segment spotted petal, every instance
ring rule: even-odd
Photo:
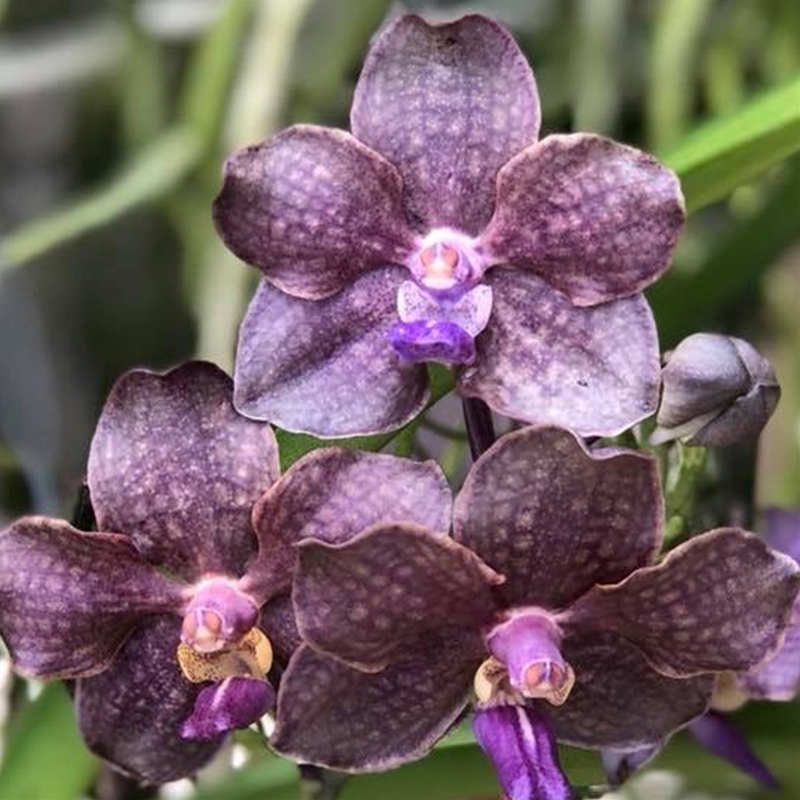
[[[473,675],[481,660],[480,638],[451,637],[445,629],[441,634],[421,638],[397,661],[379,673],[365,673],[318,653],[306,645],[296,652],[282,680],[278,700],[277,728],[271,739],[271,747],[279,753],[298,761],[350,772],[383,771],[424,756],[452,726],[466,707],[471,691]]]
[[[414,246],[414,236],[406,222],[401,203],[402,180],[392,165],[344,131],[299,124],[260,144],[238,150],[226,161],[223,187],[214,204],[214,222],[224,242],[239,258],[260,268],[269,281],[292,296],[318,299],[334,294],[365,273],[388,262],[402,264]]]
[[[421,463],[389,455],[334,448],[316,450],[297,462],[264,496],[254,509],[254,523],[259,540],[259,555],[247,572],[246,589],[263,600],[290,587],[295,562],[295,545],[303,539],[311,538],[333,544],[346,542],[376,524],[394,522],[413,522],[443,534],[449,530],[451,513],[451,493],[445,477],[435,461]]]
[[[601,629],[616,632],[641,650],[653,667],[666,675],[681,677],[712,671],[745,671],[761,663],[776,650],[791,618],[792,608],[800,586],[800,569],[792,559],[768,548],[760,538],[737,529],[728,528],[716,530],[695,538],[672,551],[660,565],[639,569],[618,585],[596,587],[572,607],[569,625],[582,629]]]
[[[585,436],[615,435],[653,413],[657,407],[660,376],[657,334],[651,311],[643,297],[637,296],[587,309],[574,307],[567,298],[530,273],[508,268],[494,268],[485,278],[493,293],[493,310],[488,326],[476,340],[477,354],[474,362],[459,373],[458,385],[462,395],[480,397],[499,413],[529,422],[547,422],[571,428]]]
[[[300,544],[293,593],[299,631],[304,639],[316,649],[365,670],[381,670],[426,634],[446,626],[464,631],[477,631],[490,620],[496,608],[491,588],[502,580],[467,549],[422,527],[408,524],[377,526],[342,546],[307,540]]]
[[[231,379],[215,366],[204,362],[191,362],[162,375],[142,370],[131,371],[118,381],[107,400],[92,442],[88,468],[88,481],[99,527],[127,534],[148,560],[190,579],[211,571],[239,575],[257,546],[250,522],[251,506],[278,476],[277,441],[268,426],[242,418],[233,408]]]
[[[763,521],[762,525],[765,539],[770,546],[779,551],[784,553],[800,563],[800,509],[790,509],[768,508],[763,513]]]
[[[240,330],[235,379],[235,404],[242,414],[255,419],[266,419],[287,430],[310,433],[327,438],[386,432],[402,426],[421,411],[428,399],[426,367],[403,361],[394,351],[387,335],[396,318],[396,292],[405,274],[401,268],[387,268],[371,272],[333,298],[312,302],[288,296],[263,281],[252,301]]]
[[[387,28],[372,46],[357,86],[351,113],[351,125],[355,136],[381,153],[398,168],[404,179],[405,204],[410,218],[422,229],[448,225],[475,235],[489,221],[494,205],[495,177],[501,165],[537,138],[540,119],[538,94],[532,72],[510,34],[498,24],[482,16],[470,15],[449,24],[431,26],[418,16],[405,15]]]
[[[494,263],[508,263],[531,271],[568,296],[575,305],[589,306],[635,294],[657,279],[667,268],[684,220],[684,204],[677,177],[650,155],[598,136],[588,134],[551,135],[523,152],[501,169],[497,182],[497,209],[480,242]]]
[[[202,685],[189,683],[180,671],[175,655],[179,639],[180,619],[163,616],[140,628],[128,641],[111,667],[100,675],[82,680],[77,684],[76,701],[78,720],[83,736],[90,750],[116,768],[142,782],[159,784],[188,777],[209,761],[219,748],[224,737],[218,736],[208,741],[189,741],[181,736],[182,723],[190,717]]]
[[[64,522],[40,517],[22,519],[0,534],[0,632],[10,652],[15,669],[24,674],[40,678],[70,678],[94,674],[106,668],[125,639],[147,615],[181,608],[180,587],[164,578],[142,558],[126,537],[105,533],[82,533]]]
[[[800,598],[795,603],[792,621],[779,650],[765,663],[753,672],[742,675],[740,679],[745,690],[749,696],[758,699],[767,699],[775,701],[786,701],[794,699],[800,692]]]
[[[653,670],[635,648],[614,634],[590,634],[565,641],[563,654],[576,672],[576,682],[565,704],[557,708],[543,701],[532,701],[539,713],[548,719],[560,741],[581,747],[635,750],[660,744],[672,733],[706,711],[713,687],[713,676],[708,675],[684,679],[669,678]]]
[[[622,449],[589,451],[573,433],[550,426],[529,428],[505,436],[474,464],[456,500],[454,514],[454,537],[507,579],[501,590],[510,605],[538,605],[553,609],[565,606],[597,583],[618,581],[638,567],[649,563],[661,542],[663,505],[657,467],[652,457]]]

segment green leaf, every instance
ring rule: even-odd
[[[180,183],[197,162],[200,154],[199,140],[187,128],[175,128],[164,134],[136,157],[105,185],[51,214],[25,225],[5,238],[0,246],[0,276],[5,271],[41,255],[56,246],[108,223],[123,213],[159,198]]]
[[[724,321],[726,313],[743,302],[749,303],[758,287],[763,270],[797,238],[797,210],[800,205],[800,160],[790,163],[785,179],[774,191],[762,209],[749,219],[739,222],[732,231],[717,244],[699,269],[683,273],[673,270],[646,292],[655,313],[663,350],[672,347],[682,338],[699,329],[712,329]]]
[[[333,446],[374,451],[380,450],[391,442],[410,426],[414,426],[418,423],[414,420],[405,427],[393,432],[371,436],[361,436],[342,439],[324,440],[305,434],[296,434],[281,430],[276,432],[281,458],[281,469],[286,470],[298,459],[317,448]],[[449,370],[439,365],[428,365],[431,396],[427,408],[432,406],[453,388],[453,380]]]
[[[758,96],[739,111],[708,123],[698,128],[663,156],[665,163],[677,172],[681,180],[688,211],[692,212],[723,198],[734,189],[800,150],[800,75],[790,82]]]
[[[24,709],[12,724],[0,773],[0,800],[71,800],[85,793],[94,779],[98,763],[84,746],[76,727],[72,704],[63,685],[56,682],[47,686],[39,697]]]

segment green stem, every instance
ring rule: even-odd
[[[677,462],[667,475],[665,494],[666,526],[664,540],[667,546],[673,545],[686,538],[689,533],[688,528],[694,509],[696,493],[707,463],[707,449],[699,447],[687,447],[679,443],[677,447]]]
[[[343,774],[334,772],[310,765],[300,765],[301,783],[301,800],[336,800],[345,784],[348,776]]]

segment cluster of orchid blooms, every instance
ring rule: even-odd
[[[538,138],[540,111],[534,75],[508,32],[481,15],[434,27],[412,14],[395,20],[375,39],[357,86],[351,116],[352,133],[302,124],[229,158],[213,218],[229,249],[264,273],[242,327],[234,381],[210,363],[190,362],[162,375],[138,369],[120,378],[105,404],[91,447],[86,478],[97,529],[85,532],[59,520],[27,516],[0,534],[0,633],[20,675],[73,681],[77,720],[88,746],[111,766],[143,782],[160,783],[191,775],[212,758],[229,732],[273,714],[272,749],[297,761],[348,772],[385,770],[422,757],[472,710],[474,731],[510,800],[567,800],[575,795],[558,763],[556,741],[601,751],[612,778],[640,764],[684,725],[719,745],[708,711],[715,696],[789,699],[800,687],[800,517],[787,512],[769,517],[771,540],[731,527],[691,537],[662,558],[664,503],[656,458],[605,441],[659,411],[653,444],[679,439],[693,446],[722,446],[759,435],[780,393],[771,367],[746,341],[710,334],[692,336],[674,350],[661,374],[655,324],[640,291],[667,268],[685,216],[677,178],[643,152],[586,133]],[[281,475],[274,426],[327,438],[392,431],[420,415],[428,402],[426,361],[451,365],[458,392],[524,424],[479,455],[455,499],[437,464],[338,447],[316,449]]]

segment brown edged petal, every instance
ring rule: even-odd
[[[663,504],[656,461],[645,454],[619,449],[589,451],[575,434],[555,426],[530,427],[503,437],[474,464],[454,505],[454,537],[507,579],[500,590],[510,605],[536,605],[555,610],[573,601],[596,583],[618,581],[638,567],[648,564],[660,546],[663,524]]]
[[[162,375],[143,370],[132,370],[119,380],[108,397],[92,442],[88,468],[88,481],[99,528],[126,533],[148,560],[190,579],[211,571],[239,575],[257,547],[250,522],[251,506],[279,475],[277,445],[270,427],[238,416],[232,404],[232,382],[224,372],[206,362],[190,362]]]
[[[489,257],[497,263],[510,263],[533,272],[581,306],[593,305],[635,294],[658,278],[667,269],[685,217],[684,204],[677,176],[650,155],[592,134],[552,135],[522,152],[500,171],[497,182],[497,205],[493,219],[480,240]]]
[[[259,554],[249,569],[245,582],[246,590],[263,600],[290,587],[295,560],[295,544],[309,538],[333,544],[344,543],[378,523],[413,522],[437,532],[447,533],[450,525],[452,499],[447,479],[434,461],[421,463],[390,455],[337,448],[327,448],[314,451],[299,461],[263,496],[254,509],[254,524],[259,540]]]
[[[25,675],[40,678],[70,678],[97,673],[106,668],[125,639],[146,615],[181,608],[180,586],[165,579],[141,557],[126,537],[105,533],[83,533],[61,521],[39,517],[26,517],[0,533],[0,634],[8,647],[15,669]]]
[[[502,580],[465,547],[417,525],[380,525],[340,546],[307,539],[298,546],[298,564],[293,587],[293,597],[299,630],[303,638],[316,649],[364,670],[377,671],[402,654],[421,637],[444,626],[477,632],[496,612],[492,589]]]
[[[493,269],[484,280],[493,290],[493,310],[488,326],[476,339],[477,354],[474,363],[461,370],[457,382],[462,395],[479,397],[501,414],[529,422],[558,424],[590,437],[616,435],[656,411],[660,379],[657,332],[650,308],[641,295],[589,308],[577,308],[564,296],[533,275],[507,267]]]
[[[401,360],[389,342],[389,331],[396,320],[396,293],[405,274],[401,268],[385,268],[367,274],[332,298],[318,301],[302,300],[289,296],[262,280],[240,329],[235,376],[235,402],[239,412],[254,419],[264,419],[292,432],[305,432],[326,438],[385,432],[401,427],[422,410],[428,399],[426,366]]]
[[[260,268],[270,283],[296,297],[319,299],[336,293],[364,273],[386,263],[402,263],[414,247],[414,235],[407,224],[401,202],[402,179],[392,165],[344,131],[299,124],[262,143],[238,150],[226,161],[223,188],[214,203],[214,220],[219,234],[232,252],[243,260]]]
[[[351,115],[352,130],[358,138],[378,151],[397,167],[404,179],[405,203],[410,219],[421,230],[447,225],[475,235],[488,221],[494,208],[496,171],[511,157],[536,140],[541,115],[537,90],[531,69],[510,34],[496,22],[478,15],[469,15],[451,23],[432,26],[416,15],[405,15],[389,26],[371,47],[356,89]]]
[[[131,636],[110,668],[101,674],[78,681],[75,700],[79,726],[89,749],[117,769],[144,783],[159,784],[188,777],[209,761],[219,748],[224,738],[219,736],[209,741],[190,741],[181,736],[181,726],[193,713],[196,697],[204,685],[189,683],[181,672],[175,655],[179,640],[180,619],[163,616],[146,623]]]
[[[568,624],[581,630],[596,629],[612,631],[624,637],[642,651],[653,667],[666,675],[681,677],[712,671],[746,671],[758,665],[776,650],[791,618],[792,608],[800,586],[800,568],[792,559],[771,549],[758,537],[738,529],[727,528],[715,530],[695,538],[671,551],[660,565],[639,569],[617,585],[595,587],[570,610]]]
[[[445,629],[438,634],[417,639],[398,660],[379,673],[365,673],[314,651],[311,647],[303,646],[295,654],[282,680],[278,700],[277,726],[270,744],[277,752],[295,760],[349,772],[378,772],[423,757],[452,726],[465,709],[471,694],[473,676],[482,658],[480,637],[465,638]]]
[[[576,672],[576,681],[567,701],[559,708],[542,701],[535,701],[535,708],[550,721],[559,740],[567,744],[592,748],[637,749],[660,744],[672,733],[707,711],[715,679],[710,675],[681,679],[669,678],[653,670],[635,648],[616,635],[605,633],[566,639],[562,653]]]

